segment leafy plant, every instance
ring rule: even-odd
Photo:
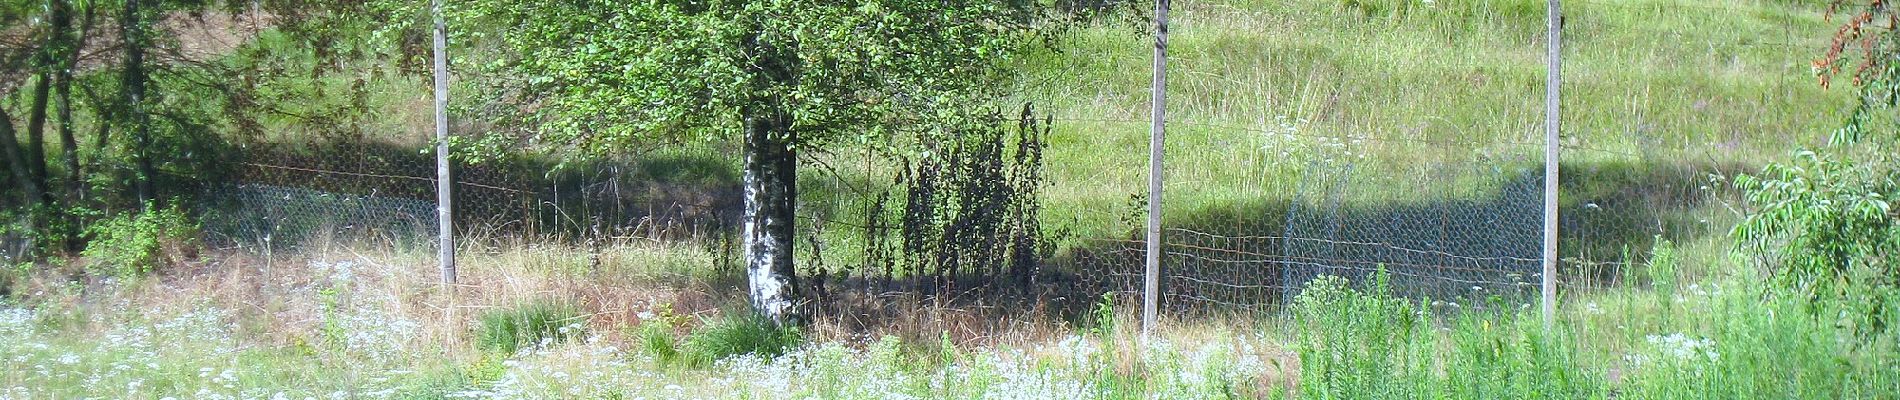
[[[1099,339],[1111,339],[1116,325],[1116,319],[1114,309],[1115,302],[1113,293],[1105,292],[1095,304],[1091,313],[1092,325],[1085,331]]]
[[[1806,299],[1815,315],[1840,315],[1836,322],[1863,339],[1883,331],[1895,322],[1899,311],[1890,307],[1900,295],[1900,218],[1888,200],[1900,195],[1900,173],[1891,154],[1856,155],[1843,148],[1797,152],[1794,162],[1767,165],[1760,176],[1744,175],[1736,178],[1736,185],[1745,191],[1748,202],[1755,207],[1731,233],[1743,246],[1775,257],[1767,264],[1776,287],[1787,294]]]
[[[92,271],[126,278],[144,276],[164,266],[178,263],[195,256],[200,246],[200,227],[181,210],[175,206],[161,209],[148,209],[143,212],[117,215],[100,221],[87,230],[92,238],[82,253]]]
[[[1406,385],[1421,379],[1418,367],[1427,335],[1429,322],[1409,300],[1391,297],[1382,275],[1367,293],[1353,289],[1345,279],[1335,276],[1322,276],[1311,281],[1293,302],[1293,315],[1301,366],[1302,392],[1322,398],[1353,394],[1361,395],[1415,393],[1418,388]]]
[[[658,312],[651,318],[643,317],[641,323],[634,334],[636,342],[646,353],[654,357],[660,363],[664,365],[676,363],[680,358],[680,343],[674,332],[683,322],[683,317],[674,313],[670,305],[666,305],[659,308]]]

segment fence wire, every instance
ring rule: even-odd
[[[265,147],[252,149],[231,163],[223,181],[207,185],[196,201],[207,237],[214,245],[296,251],[318,239],[325,243],[368,240],[395,245],[435,244],[437,227],[435,162],[425,149],[357,143],[344,143],[293,149]],[[653,176],[656,167],[625,159],[597,160],[559,168],[529,159],[506,159],[477,163],[457,162],[453,167],[454,222],[458,227],[458,240],[592,240],[606,238],[672,238],[713,234],[735,218],[736,183],[717,177],[698,176],[687,167],[670,166],[675,173],[691,177]],[[649,155],[649,162],[671,163],[665,154]],[[711,152],[718,149],[692,148],[680,151]]]

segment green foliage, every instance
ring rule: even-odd
[[[490,310],[481,315],[476,338],[477,348],[504,354],[511,354],[522,348],[548,345],[579,334],[579,312],[571,306],[551,301],[533,301],[506,308]]]
[[[1604,385],[1576,363],[1566,337],[1558,331],[1541,328],[1536,319],[1518,314],[1498,300],[1482,309],[1473,304],[1454,311],[1454,319],[1442,329],[1437,328],[1430,313],[1406,299],[1394,297],[1387,286],[1385,272],[1381,271],[1367,290],[1354,289],[1343,279],[1327,275],[1311,282],[1295,300],[1292,311],[1301,371],[1300,394],[1306,398],[1577,398],[1598,396]]]
[[[1089,326],[1085,332],[1098,338],[1108,338],[1113,335],[1116,325],[1116,318],[1114,310],[1115,302],[1113,292],[1105,292],[1094,305],[1090,314]]]
[[[1672,328],[1649,332],[1629,350],[1621,354],[1623,378],[1619,390],[1632,398],[1891,398],[1900,392],[1900,353],[1863,345],[1845,336],[1831,321],[1813,318],[1804,310],[1810,305],[1805,300],[1787,296],[1764,298],[1758,294],[1775,283],[1742,281],[1726,284],[1722,289],[1707,293],[1684,292],[1674,299],[1658,298],[1649,301],[1674,303]]]
[[[498,104],[519,103],[518,114],[500,113],[504,126],[519,126],[552,143],[579,143],[584,151],[597,154],[658,135],[738,133],[740,117],[784,116],[795,135],[786,139],[801,147],[818,147],[839,138],[861,141],[883,132],[938,128],[923,121],[972,116],[965,107],[993,99],[1012,71],[1008,65],[1025,50],[1087,15],[1056,11],[1039,3],[1008,1],[947,2],[919,1],[817,3],[799,2],[715,1],[559,2],[496,0],[462,4],[455,15],[461,27],[496,26],[508,28],[472,34],[500,51],[474,73]]]
[[[1773,256],[1768,266],[1778,289],[1808,301],[1815,315],[1830,318],[1840,315],[1836,322],[1863,338],[1885,331],[1900,318],[1900,310],[1892,307],[1900,297],[1900,215],[1888,200],[1900,195],[1900,170],[1893,155],[1857,153],[1838,147],[1821,151],[1798,151],[1793,162],[1770,164],[1759,177],[1746,175],[1736,178],[1736,185],[1745,191],[1747,200],[1753,208],[1731,234],[1749,251],[1759,251]]]
[[[1680,262],[1676,247],[1673,242],[1658,236],[1654,241],[1649,259],[1644,269],[1652,289],[1660,291],[1673,291],[1677,286],[1677,282],[1679,278]]]
[[[795,327],[782,326],[749,312],[735,312],[715,320],[706,321],[686,338],[681,351],[681,360],[689,367],[702,368],[712,365],[715,361],[736,355],[751,354],[766,358],[776,357],[803,343],[805,339],[802,331]]]
[[[1893,146],[1900,141],[1892,110],[1900,104],[1900,65],[1890,61],[1900,40],[1900,31],[1876,22],[1894,19],[1896,13],[1881,3],[1855,4],[1836,0],[1828,13],[1840,11],[1848,15],[1833,37],[1828,51],[1814,63],[1825,87],[1830,79],[1846,74],[1858,88],[1859,100],[1844,126],[1833,133],[1829,145],[1818,150],[1799,150],[1791,162],[1768,164],[1759,176],[1742,175],[1735,180],[1753,208],[1731,233],[1744,248],[1772,255],[1767,263],[1777,290],[1804,300],[1810,313],[1845,329],[1862,342],[1875,342],[1900,330],[1894,327],[1900,316],[1900,242],[1900,210],[1895,210],[1890,200],[1900,195],[1900,160],[1894,156]]]
[[[432,399],[452,399],[472,388],[478,388],[492,383],[506,373],[505,357],[491,354],[484,354],[471,363],[464,365],[452,365],[422,371],[394,390],[390,397],[396,399],[415,400]]]
[[[92,238],[82,253],[92,273],[105,274],[127,278],[143,276],[165,266],[182,262],[195,255],[201,245],[199,227],[185,212],[174,206],[169,208],[147,210],[137,213],[123,213],[99,221],[87,230]]]
[[[1302,393],[1315,398],[1328,398],[1346,395],[1385,397],[1417,392],[1426,388],[1408,386],[1426,378],[1417,375],[1430,373],[1426,366],[1431,322],[1408,300],[1392,297],[1383,283],[1374,286],[1369,293],[1353,289],[1345,279],[1334,276],[1322,276],[1311,281],[1294,300],[1292,312],[1301,364]]]
[[[670,305],[661,307],[654,317],[649,319],[643,319],[634,334],[635,340],[639,348],[663,365],[671,365],[679,362],[681,355],[679,341],[674,334],[685,318],[674,313]]]

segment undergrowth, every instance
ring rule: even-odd
[[[1356,288],[1341,278],[1328,276],[1312,281],[1296,299],[1291,312],[1301,367],[1301,398],[1586,398],[1603,396],[1603,386],[1598,379],[1580,369],[1568,347],[1568,339],[1560,330],[1543,328],[1538,319],[1500,301],[1449,310],[1443,318],[1408,299],[1393,296],[1382,271],[1366,288]]]

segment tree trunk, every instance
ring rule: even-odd
[[[78,156],[78,147],[75,136],[71,101],[72,69],[76,63],[81,45],[71,30],[72,12],[70,1],[58,0],[53,2],[51,21],[51,26],[64,53],[60,54],[54,77],[55,106],[59,125],[58,133],[62,151],[62,158],[66,169],[67,190],[62,201],[66,203],[68,210],[76,206],[83,196],[85,183]]]
[[[752,307],[762,316],[779,325],[801,323],[798,311],[798,287],[793,262],[796,191],[796,159],[792,144],[789,119],[781,107],[771,107],[765,113],[747,112],[744,123],[744,199],[743,244]]]
[[[85,189],[85,181],[78,155],[78,145],[76,139],[72,117],[71,98],[70,94],[71,76],[66,74],[57,81],[56,88],[57,112],[60,123],[58,133],[62,148],[62,155],[63,163],[66,169],[67,191],[63,200],[70,205],[75,204],[82,199]]]
[[[47,119],[48,104],[51,93],[51,84],[50,75],[43,69],[37,76],[31,94],[32,98],[28,112],[27,131],[27,146],[25,150],[26,162],[34,185],[44,189],[49,187],[47,183],[48,176],[45,155],[45,139],[44,130]],[[48,197],[42,197],[35,202],[44,204],[48,201]]]
[[[9,170],[21,189],[21,206],[29,206],[36,203],[43,195],[40,187],[35,185],[31,177],[31,173],[26,163],[26,157],[19,144],[13,125],[13,121],[3,108],[0,108],[0,155],[4,155]]]
[[[137,176],[135,180],[135,190],[141,207],[157,200],[152,180],[156,178],[156,171],[150,156],[151,139],[148,118],[145,112],[146,78],[143,62],[143,51],[146,44],[143,18],[139,0],[125,0],[121,28],[122,45],[124,49],[122,90],[127,122],[126,128],[131,129],[135,146],[133,150],[137,166]]]

